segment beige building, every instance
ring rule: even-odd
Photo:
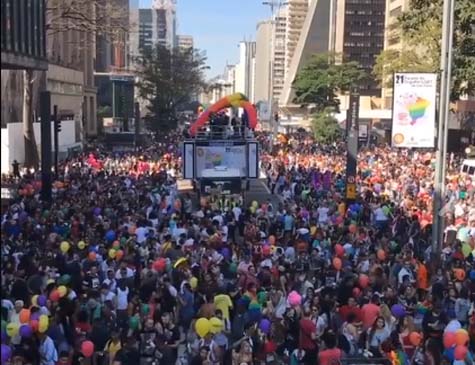
[[[177,45],[179,49],[189,49],[194,47],[194,41],[192,36],[188,35],[177,35]]]
[[[255,78],[255,102],[266,102],[269,100],[270,84],[270,70],[272,46],[270,40],[272,36],[272,21],[264,21],[257,24],[256,40],[255,70],[256,75]]]

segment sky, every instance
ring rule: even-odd
[[[239,58],[238,43],[243,40],[255,40],[256,26],[258,22],[270,17],[270,10],[268,6],[262,5],[262,0],[177,0],[177,10],[178,34],[190,35],[194,36],[194,47],[206,52],[210,69],[207,76],[212,77],[222,74],[226,63],[233,64],[238,62]],[[140,0],[141,8],[149,8],[153,0]]]

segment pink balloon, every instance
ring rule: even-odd
[[[301,304],[301,296],[297,292],[293,291],[288,295],[288,301],[291,306],[297,306]]]

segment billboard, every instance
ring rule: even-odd
[[[241,172],[241,177],[247,177],[247,161],[246,144],[241,145],[207,146],[196,146],[196,177],[201,179],[203,170],[219,168],[237,169]]]
[[[435,135],[436,98],[437,78],[437,74],[427,73],[394,73],[392,132],[392,143],[393,147],[413,148],[433,148]]]

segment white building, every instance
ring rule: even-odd
[[[255,64],[256,46],[256,42],[250,41],[242,41],[239,45],[240,54],[239,58],[239,62],[236,66],[235,71],[235,92],[240,92],[247,96],[249,100],[254,101],[254,74]]]
[[[256,102],[266,102],[269,100],[270,82],[270,74],[271,56],[272,48],[270,40],[272,37],[272,21],[264,21],[257,24],[256,43],[255,68],[255,93],[254,97]]]

